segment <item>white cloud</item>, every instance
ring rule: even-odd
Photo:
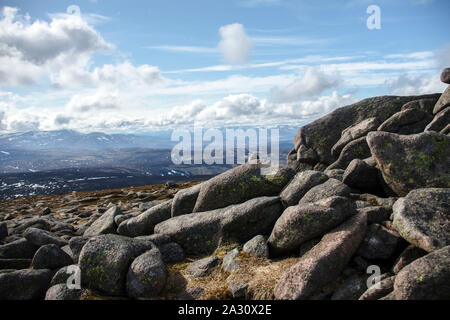
[[[336,74],[332,75],[323,73],[316,68],[311,67],[307,67],[302,77],[289,84],[289,85],[281,89],[278,87],[274,88],[271,93],[271,99],[276,102],[290,102],[319,96],[321,94],[327,90],[334,88],[339,85],[339,80]]]
[[[402,74],[397,79],[391,80],[387,82],[388,87],[391,93],[397,95],[415,95],[435,93],[441,93],[445,89],[446,85],[440,82],[439,73],[434,73],[430,75],[420,75]]]
[[[224,57],[227,62],[233,65],[241,64],[245,63],[249,61],[251,55],[251,51],[253,47],[253,43],[249,36],[246,33],[244,28],[242,24],[235,23],[230,25],[222,26],[219,31],[221,39],[218,45],[218,49],[220,50]]]
[[[90,95],[74,95],[69,102],[67,106],[69,110],[77,112],[92,112],[90,111],[98,112],[104,110],[112,110],[119,109],[121,103],[117,92],[109,92],[99,91],[94,94]]]
[[[199,53],[217,53],[219,49],[215,48],[196,46],[185,46],[165,45],[161,45],[159,46],[147,46],[144,48],[151,49],[165,51],[178,52]]]

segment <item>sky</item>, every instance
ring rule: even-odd
[[[438,80],[442,68],[450,66],[450,39],[448,32],[450,0],[240,0],[141,1],[131,0],[70,0],[10,1],[0,0],[0,133],[70,129],[86,132],[101,131],[109,133],[141,133],[188,126],[222,127],[227,126],[301,126],[335,109],[369,97],[381,95],[413,95],[442,92],[446,86]],[[368,29],[367,20],[375,13],[367,8],[375,4],[380,10],[380,29]]]

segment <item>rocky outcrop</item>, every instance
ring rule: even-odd
[[[291,181],[283,190],[280,195],[281,201],[285,207],[292,206],[298,204],[299,200],[312,188],[323,183],[328,180],[328,176],[320,172],[311,170],[308,170],[297,173]]]
[[[114,219],[117,215],[121,214],[120,207],[114,206],[109,209],[98,219],[84,232],[84,237],[90,237],[103,234],[116,234],[116,225]]]

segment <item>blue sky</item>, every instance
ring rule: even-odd
[[[448,17],[450,2],[445,0],[402,0],[292,1],[286,0],[202,1],[142,1],[96,0],[74,1],[0,1],[0,133],[35,130],[75,129],[80,131],[139,132],[166,129],[179,126],[274,125],[300,126],[334,109],[367,97],[386,94],[405,95],[442,92],[446,86],[439,82],[440,69],[450,65],[450,40],[448,34]],[[366,25],[368,5],[378,5],[381,11],[381,30],[369,30]]]

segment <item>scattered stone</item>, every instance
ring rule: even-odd
[[[81,289],[69,289],[66,284],[58,284],[53,286],[48,289],[45,296],[45,300],[80,300],[81,295],[82,291]]]
[[[335,291],[330,300],[358,300],[360,296],[364,293],[367,288],[366,284],[358,275],[353,275],[346,279],[342,285]]]
[[[370,287],[359,297],[359,300],[377,300],[387,295],[393,291],[394,286],[395,276],[391,276],[386,278],[382,280],[377,284]]]
[[[24,269],[26,270],[21,270],[0,274],[0,300],[30,300],[41,299],[43,298],[48,287],[53,274],[52,270],[40,270]]]
[[[298,204],[311,203],[318,201],[322,199],[329,198],[334,196],[345,197],[349,197],[351,190],[348,186],[339,181],[335,179],[328,179],[327,181],[312,188],[303,196]]]
[[[367,139],[372,153],[377,162],[385,180],[392,189],[400,196],[404,196],[410,191],[414,189],[428,187],[442,187],[446,188],[450,187],[450,137],[433,132],[426,132],[419,134],[405,136],[383,132],[372,132],[368,134]]]
[[[327,167],[327,170],[336,169],[345,169],[350,163],[353,159],[364,159],[370,157],[370,150],[367,144],[366,137],[362,137],[352,141],[345,146],[341,152],[338,159],[334,163]]]
[[[185,258],[184,250],[183,250],[181,246],[176,243],[172,242],[161,245],[161,246],[158,247],[162,256],[162,259],[164,263],[175,263],[182,262]]]
[[[437,114],[438,113],[447,107],[450,106],[450,86],[448,86],[444,92],[442,94],[436,104],[433,110],[433,114]]]
[[[247,290],[249,285],[248,283],[232,283],[228,284],[228,289],[231,293],[234,299],[241,299],[246,297]]]
[[[115,216],[121,214],[121,210],[118,206],[114,206],[110,208],[99,218],[84,232],[84,237],[91,237],[103,234],[116,234],[116,225],[114,220]]]
[[[31,266],[35,269],[57,269],[69,265],[73,264],[73,260],[68,254],[63,251],[56,245],[52,244],[48,244],[41,247],[39,249],[35,254],[32,260]]]
[[[318,244],[301,258],[297,264],[287,270],[275,286],[274,293],[276,299],[293,299],[298,300],[310,297],[325,285],[336,279],[345,267],[352,256],[356,251],[364,237],[366,231],[367,217],[358,215],[352,218],[323,237],[320,243]]]
[[[312,188],[323,183],[328,180],[328,176],[321,172],[309,170],[297,173],[291,181],[283,190],[280,195],[281,200],[284,206],[287,207],[292,206],[298,204],[299,200]]]
[[[41,212],[42,217],[43,216],[48,215],[51,213],[51,209],[48,207],[44,208]]]
[[[271,252],[278,255],[292,251],[296,249],[303,243],[316,237],[321,236],[331,229],[337,226],[348,218],[354,212],[349,198],[339,197],[332,197],[317,202],[313,204],[306,203],[295,206],[288,207],[277,221],[269,238],[268,242]]]
[[[27,240],[31,243],[35,245],[40,247],[41,246],[49,244],[54,244],[60,247],[67,245],[67,241],[61,239],[50,232],[44,230],[31,227],[25,231],[24,235]]]
[[[353,159],[350,163],[346,169],[343,176],[342,182],[348,186],[352,188],[368,191],[380,189],[380,185],[378,180],[379,172],[376,168],[368,165],[365,161],[358,159]]]
[[[427,254],[427,252],[413,245],[410,245],[403,251],[394,264],[392,271],[396,274],[403,268],[417,259]]]
[[[450,299],[450,246],[446,246],[414,261],[401,270],[396,277],[394,284],[394,293],[395,299],[402,300],[446,300]]]
[[[131,265],[128,271],[126,279],[126,287],[127,295],[132,298],[151,298],[157,296],[164,288],[166,284],[167,275],[160,251],[155,248],[148,251],[136,258]]]
[[[450,122],[450,106],[446,108],[445,108],[435,115],[434,119],[426,126],[425,131],[432,131],[439,132],[443,130]]]
[[[107,234],[109,235],[102,235],[91,238],[84,246],[81,252],[79,260],[79,266],[81,270],[81,279],[83,288],[93,289],[110,296],[120,296],[125,294],[126,275],[129,267],[133,260],[144,252],[153,248],[154,246],[151,242],[129,238],[117,235]]]
[[[243,248],[243,252],[249,253],[254,255],[257,256],[267,258],[269,257],[269,250],[266,237],[262,235],[258,235],[253,238],[244,244]]]
[[[450,193],[450,189],[446,188],[425,188],[411,191],[405,198],[401,198],[393,205],[393,223],[395,228],[403,238],[412,244],[429,252],[439,249],[450,244],[450,210],[449,205]]]
[[[189,214],[193,212],[200,190],[202,184],[199,184],[192,187],[178,191],[173,200],[171,210],[171,217],[174,217],[186,214]]]
[[[118,230],[117,230],[119,234],[131,237],[135,237],[139,236],[150,235],[154,232],[154,228],[157,224],[162,222],[168,219],[170,219],[171,215],[172,199],[164,202],[149,209],[136,217],[129,219],[125,221],[120,224]]]
[[[236,258],[238,258],[240,254],[240,252],[238,248],[236,248],[231,251],[227,253],[223,259],[222,266],[223,267],[221,267],[223,271],[231,273],[231,272],[239,269],[242,267],[236,262]]]
[[[195,205],[194,212],[202,212],[226,207],[235,204],[239,204],[257,197],[278,195],[289,182],[295,174],[293,170],[286,168],[281,168],[276,174],[266,175],[262,175],[261,172],[264,168],[259,164],[246,163],[246,164],[231,169],[201,184],[200,191]]]
[[[204,258],[196,261],[190,264],[189,265],[185,270],[188,275],[194,278],[198,278],[208,276],[216,266],[218,264],[219,260],[216,256],[212,256],[210,257]]]
[[[250,200],[242,204],[234,205],[224,208],[205,212],[201,212],[175,217],[161,223],[155,227],[155,233],[169,235],[172,241],[176,242],[183,247],[185,253],[189,255],[210,254],[220,246],[232,243],[244,243],[256,235],[269,233],[272,229],[275,222],[282,212],[282,206],[278,197],[262,197]]]
[[[8,259],[17,258],[23,258],[28,259],[33,258],[34,254],[40,248],[33,244],[23,237],[22,239],[17,240],[4,245],[0,246],[0,258]]]
[[[392,255],[396,250],[399,244],[401,239],[399,235],[395,232],[388,229],[378,224],[372,224],[368,227],[365,239],[362,242],[358,252],[361,256],[369,260],[374,259],[386,259],[392,256]]]

